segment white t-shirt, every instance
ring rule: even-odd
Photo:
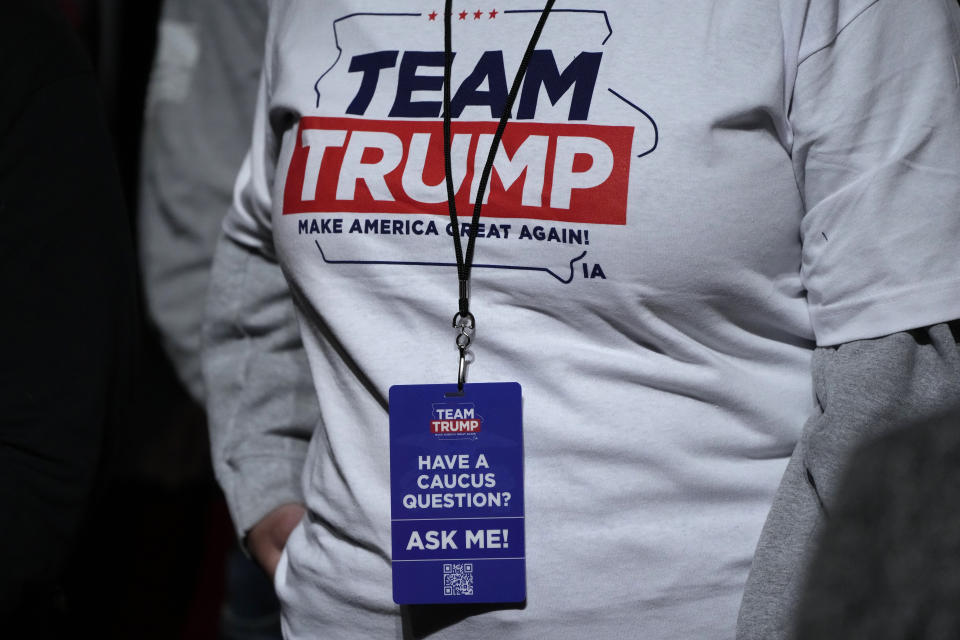
[[[782,0],[775,2],[559,2],[549,17],[498,155],[473,269],[471,307],[478,324],[470,382],[515,380],[523,385],[528,599],[524,607],[498,609],[456,620],[431,638],[730,638],[755,544],[783,469],[813,404],[809,369],[811,349],[960,318],[960,141],[957,10],[949,0]],[[440,1],[273,2],[262,91],[252,147],[224,230],[236,243],[279,260],[293,293],[323,418],[310,446],[302,484],[311,515],[292,535],[276,577],[288,638],[401,638],[404,623],[391,599],[387,389],[392,385],[455,381],[457,355],[450,320],[457,308],[457,278],[443,181],[441,124],[443,26]],[[453,12],[453,173],[464,223],[499,111],[542,7],[457,7]]]

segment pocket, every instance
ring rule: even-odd
[[[274,590],[279,596],[280,590],[280,585],[284,584],[286,576],[288,560],[288,544],[285,544],[280,557],[274,574],[273,581]]]
[[[273,578],[273,586],[279,597],[283,586],[287,583],[287,576],[290,560],[290,552],[293,545],[297,544],[296,539],[303,537],[303,528],[307,519],[307,513],[306,511],[290,532],[282,549]]]

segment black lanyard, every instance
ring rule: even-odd
[[[483,199],[501,139],[530,60],[555,0],[547,0],[524,54],[502,112],[478,186],[465,257],[462,248],[452,174],[451,145],[451,70],[453,57],[451,28],[452,20],[452,0],[445,0],[444,19],[444,43],[445,49],[443,99],[443,141],[448,210],[451,219],[459,283],[459,307],[453,318],[453,327],[459,330],[456,341],[459,352],[458,389],[462,391],[465,378],[466,351],[470,344],[476,325],[475,319],[469,308],[469,284],[476,240]]]

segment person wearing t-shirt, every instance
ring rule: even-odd
[[[436,3],[359,1],[336,3],[281,2],[272,6],[254,135],[215,259],[205,332],[205,371],[215,464],[239,534],[276,579],[286,638],[431,636],[437,638],[776,638],[786,636],[809,545],[835,494],[839,467],[855,444],[957,402],[957,345],[947,323],[960,317],[960,179],[960,103],[954,63],[960,53],[958,7],[944,1],[784,0],[763,5],[737,2],[700,9],[651,3],[558,4],[551,9],[517,93],[484,201],[470,292],[477,327],[468,382],[517,380],[523,387],[527,600],[522,606],[398,608],[391,599],[387,391],[392,385],[455,382],[450,318],[457,309],[458,289],[446,190],[441,114],[451,114],[450,181],[462,223],[472,208],[487,150],[541,8],[451,7],[452,47],[444,44],[444,8]],[[443,94],[444,61],[453,54],[449,103]]]

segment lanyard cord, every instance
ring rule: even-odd
[[[547,0],[524,54],[506,101],[482,172],[476,195],[465,257],[462,249],[461,236],[456,206],[452,172],[451,145],[451,72],[453,56],[451,27],[452,21],[452,0],[445,0],[444,19],[444,44],[445,48],[443,98],[443,139],[447,201],[452,227],[455,253],[457,262],[459,286],[459,308],[453,319],[453,326],[461,330],[456,340],[460,353],[460,365],[458,375],[458,387],[462,391],[465,374],[465,350],[469,346],[475,326],[475,320],[469,309],[469,283],[479,222],[484,196],[501,139],[530,60],[555,0]]]

